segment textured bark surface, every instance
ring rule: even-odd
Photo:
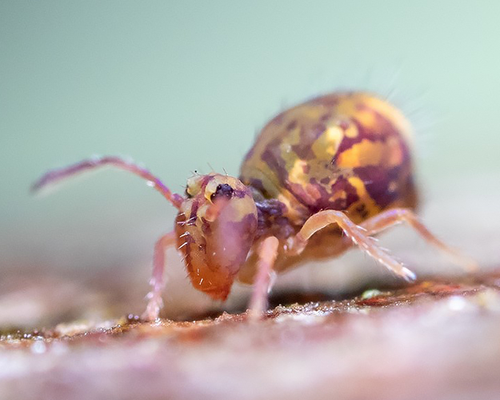
[[[452,281],[425,281],[402,289],[386,291],[368,291],[351,299],[279,306],[270,311],[261,323],[248,322],[245,314],[224,314],[191,322],[160,321],[156,323],[143,323],[133,317],[93,324],[84,321],[61,325],[43,331],[3,333],[0,344],[0,398],[5,399],[207,399],[333,399],[411,399],[422,398],[445,399],[494,399],[500,392],[500,274],[489,274]]]

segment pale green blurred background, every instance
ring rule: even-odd
[[[257,130],[279,110],[313,96],[340,88],[373,90],[388,97],[407,113],[416,127],[419,175],[427,199],[426,187],[438,188],[450,181],[464,181],[463,192],[477,194],[478,204],[471,208],[483,209],[480,200],[500,183],[488,176],[499,177],[500,124],[498,99],[500,91],[500,3],[493,1],[466,2],[446,1],[245,1],[0,1],[0,272],[14,269],[20,271],[34,267],[65,270],[71,268],[104,270],[139,266],[147,268],[155,238],[171,229],[174,209],[136,177],[109,171],[74,181],[49,197],[33,198],[28,191],[31,182],[47,169],[71,163],[94,154],[127,155],[151,168],[173,189],[182,192],[185,179],[194,171],[223,170],[234,175]],[[482,179],[482,186],[475,187],[475,177]]]

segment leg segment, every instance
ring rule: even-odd
[[[99,157],[88,159],[72,165],[58,169],[55,169],[47,172],[32,185],[32,190],[37,191],[48,185],[65,179],[77,174],[104,166],[110,166],[130,172],[148,181],[148,183],[165,197],[170,202],[178,209],[184,198],[178,194],[173,193],[155,176],[145,169],[131,162],[126,161],[118,157],[110,156]]]
[[[254,282],[252,295],[249,306],[249,316],[253,321],[261,318],[267,306],[267,297],[273,283],[273,268],[278,252],[279,241],[276,237],[271,236],[263,240],[258,249],[258,254],[257,275]]]
[[[150,281],[151,289],[147,296],[148,302],[146,310],[141,317],[147,320],[152,321],[158,318],[160,309],[164,305],[161,296],[161,292],[164,286],[165,253],[166,249],[175,245],[176,243],[176,237],[175,232],[171,232],[161,237],[156,243],[154,250],[152,276]]]
[[[374,235],[386,229],[396,225],[402,222],[406,222],[417,231],[420,236],[430,244],[434,246],[451,258],[458,264],[464,267],[469,272],[477,271],[477,264],[469,258],[463,255],[457,250],[447,245],[434,236],[419,220],[417,216],[409,209],[396,208],[385,211],[367,220],[359,225],[366,230],[366,234],[370,235]]]
[[[364,228],[354,224],[342,211],[329,210],[325,210],[317,213],[310,217],[305,223],[300,231],[292,240],[290,250],[294,253],[300,253],[305,247],[309,239],[313,234],[331,224],[337,224],[351,241],[358,246],[369,255],[377,260],[391,271],[397,275],[408,281],[412,281],[416,279],[416,275],[393,258],[389,254],[376,244],[373,238],[369,236]]]

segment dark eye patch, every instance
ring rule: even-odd
[[[219,184],[216,189],[216,190],[211,196],[211,200],[213,201],[218,198],[221,197],[225,197],[229,200],[232,196],[234,191],[232,187],[228,184]]]

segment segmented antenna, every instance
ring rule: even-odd
[[[130,172],[146,180],[148,184],[159,192],[171,203],[178,209],[184,199],[181,195],[171,192],[169,188],[162,183],[161,180],[145,169],[132,162],[127,161],[115,156],[106,156],[104,157],[96,157],[84,160],[72,165],[61,168],[50,170],[42,176],[32,185],[31,189],[34,193],[47,186],[67,179],[75,175],[101,167],[110,166]]]

